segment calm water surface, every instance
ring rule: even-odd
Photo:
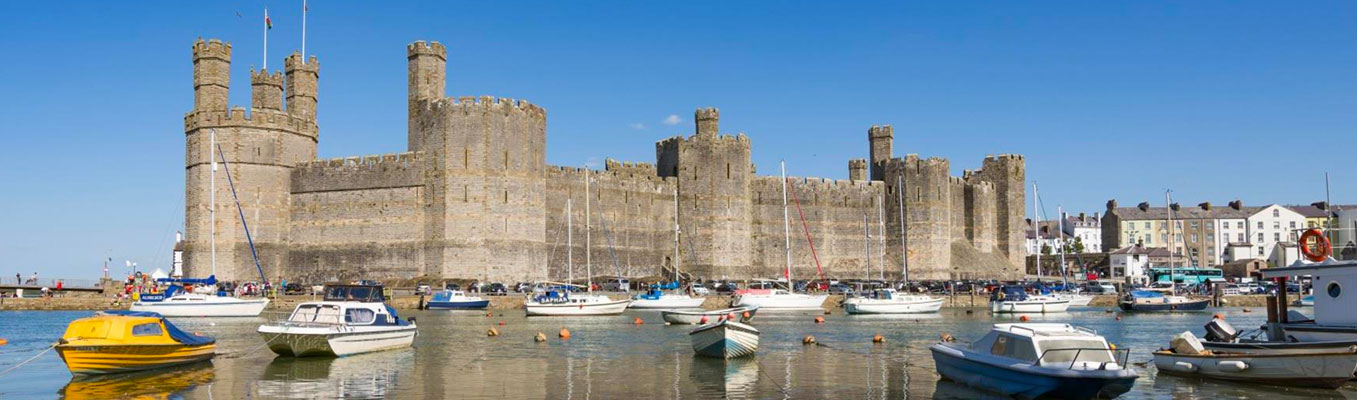
[[[757,358],[726,361],[694,358],[684,326],[664,326],[657,312],[629,312],[623,316],[578,318],[524,317],[520,309],[485,318],[484,314],[428,311],[406,312],[417,318],[421,329],[414,348],[335,359],[275,358],[255,331],[261,319],[175,319],[180,327],[217,337],[219,355],[213,362],[174,369],[97,379],[73,379],[53,351],[0,379],[0,398],[290,398],[383,397],[406,398],[538,398],[561,399],[680,398],[943,398],[972,399],[992,396],[937,378],[928,348],[943,331],[967,341],[981,337],[994,322],[1016,322],[1016,318],[991,316],[986,310],[946,310],[938,315],[904,317],[831,315],[824,324],[813,324],[813,313],[760,313],[754,323],[763,332]],[[1120,347],[1131,347],[1131,365],[1142,377],[1124,398],[1212,399],[1217,398],[1357,398],[1357,384],[1335,391],[1242,385],[1155,376],[1149,351],[1165,346],[1171,335],[1187,330],[1200,334],[1210,313],[1117,316],[1098,308],[1032,317],[1032,322],[1070,322],[1097,330]],[[0,371],[34,355],[60,336],[68,322],[91,312],[0,312],[0,335],[11,343],[0,349]],[[1245,330],[1260,325],[1265,315],[1234,308],[1221,310],[1235,326]],[[572,339],[562,341],[555,337],[562,325],[572,330]],[[802,346],[801,337],[814,334],[822,346]],[[486,337],[486,330],[502,321],[499,337]],[[552,339],[538,344],[531,338],[540,330]],[[871,344],[871,336],[880,333],[888,339],[886,344]],[[630,323],[638,315],[647,322],[642,326]]]

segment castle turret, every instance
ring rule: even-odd
[[[294,52],[285,59],[285,65],[287,89],[287,110],[291,115],[315,121],[318,91],[318,77],[319,63],[314,55],[304,62],[301,53]]]
[[[696,127],[696,135],[706,137],[715,137],[719,132],[719,110],[716,108],[700,108],[695,111],[694,116]]]
[[[867,159],[850,159],[848,167],[849,169],[849,179],[852,181],[863,181],[867,179]]]
[[[200,38],[194,43],[192,53],[194,68],[193,80],[194,88],[194,110],[226,110],[228,102],[230,61],[231,57],[231,46],[214,39],[205,41]]]
[[[885,179],[884,164],[892,158],[893,134],[893,127],[890,125],[873,125],[868,130],[870,160],[871,166],[871,180],[881,180]]]
[[[423,150],[423,141],[421,136],[416,134],[416,113],[420,110],[419,102],[442,99],[446,92],[446,49],[440,42],[417,41],[407,45],[408,73],[408,149],[414,151]]]
[[[284,77],[281,71],[270,73],[266,70],[262,70],[256,71],[251,67],[252,101],[251,106],[257,109],[282,110]]]
[[[1025,266],[1026,251],[1024,227],[1025,189],[1025,161],[1022,155],[1005,154],[996,156],[989,156],[983,160],[981,170],[972,175],[977,179],[992,184],[996,193],[994,207],[996,215],[996,244],[998,248],[1014,266]],[[1110,202],[1109,206],[1115,206],[1115,202]]]

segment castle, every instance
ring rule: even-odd
[[[399,279],[427,276],[513,282],[583,276],[588,261],[595,275],[655,276],[675,263],[675,213],[682,233],[677,258],[680,269],[696,277],[737,279],[780,276],[787,262],[784,253],[783,181],[777,176],[756,176],[748,136],[720,134],[718,109],[697,109],[695,134],[660,140],[654,164],[608,161],[602,172],[545,164],[546,110],[525,101],[488,97],[445,97],[447,49],[437,41],[408,44],[408,151],[404,153],[316,160],[319,129],[316,119],[320,62],[297,53],[286,56],[283,71],[251,70],[251,108],[231,107],[228,102],[231,44],[201,38],[192,45],[194,106],[186,115],[186,274],[203,277],[210,272],[210,224],[216,224],[216,274],[222,280],[255,280],[258,275],[240,215],[247,223],[263,270],[273,280],[312,282],[360,279]],[[818,263],[831,278],[865,277],[870,244],[872,276],[900,279],[902,250],[907,248],[910,279],[1000,278],[1022,275],[1025,159],[1017,155],[988,156],[980,169],[952,177],[947,159],[892,156],[893,129],[888,125],[868,128],[869,158],[848,161],[850,179],[792,178],[791,247],[796,277],[813,278]],[[231,175],[216,173],[216,213],[210,212],[210,136],[214,134]],[[566,271],[567,254],[573,254],[575,271]],[[240,213],[232,200],[231,184],[239,199]],[[901,209],[907,233],[901,238]],[[816,247],[813,256],[805,229]]]

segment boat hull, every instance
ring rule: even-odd
[[[527,316],[583,316],[616,315],[623,313],[632,300],[612,300],[606,302],[554,304],[546,303],[529,303],[524,306]]]
[[[410,347],[418,333],[416,325],[356,327],[302,327],[283,325],[263,325],[258,330],[271,350],[281,356],[299,357],[318,356],[344,356]]]
[[[144,302],[136,302],[131,305],[129,311],[148,312],[154,312],[166,317],[257,317],[269,304],[269,299],[251,299],[247,300],[229,297],[216,297],[212,300],[200,302],[176,302],[172,301]]]
[[[1059,369],[1027,367],[1023,369],[991,364],[969,359],[959,350],[950,348],[940,342],[930,348],[938,372],[943,378],[981,389],[1022,398],[1047,397],[1081,399],[1098,397],[1109,398],[1115,397],[1132,389],[1137,376],[1129,371],[1078,371]],[[1039,373],[1043,370],[1050,370],[1050,373]]]
[[[478,300],[474,301],[448,301],[438,302],[432,301],[425,303],[425,308],[433,310],[446,309],[483,309],[487,308],[489,304],[489,300]]]
[[[706,299],[701,297],[693,297],[674,295],[664,295],[657,299],[650,299],[640,298],[634,299],[628,307],[634,309],[673,309],[696,308],[701,308]]]
[[[1286,339],[1301,342],[1324,342],[1347,341],[1357,341],[1357,326],[1327,325],[1320,325],[1312,323],[1288,323],[1281,326]]]
[[[991,311],[994,313],[1056,313],[1068,311],[1069,302],[1065,300],[1025,300],[1021,301],[991,301]]]
[[[930,299],[924,300],[903,301],[870,299],[855,299],[845,302],[844,307],[846,312],[852,314],[900,314],[923,313],[934,313],[939,311],[943,303],[944,299]]]
[[[1353,377],[1354,370],[1357,370],[1357,352],[1317,354],[1285,354],[1265,355],[1229,354],[1195,355],[1175,354],[1165,351],[1154,352],[1154,362],[1157,370],[1164,374],[1286,386],[1337,388],[1342,386]]]
[[[706,317],[710,321],[714,320],[732,313],[736,314],[741,322],[747,322],[754,317],[759,308],[757,307],[739,307],[719,310],[705,311],[662,311],[661,315],[665,322],[673,324],[700,324],[703,317]],[[748,313],[748,317],[743,316]]]
[[[1209,300],[1195,300],[1183,302],[1169,303],[1156,303],[1136,302],[1120,301],[1119,306],[1123,311],[1146,312],[1185,311],[1204,311],[1209,304]]]
[[[1060,295],[1059,298],[1065,300],[1069,301],[1069,306],[1074,307],[1085,307],[1089,305],[1093,298],[1092,296],[1080,295]]]
[[[813,311],[822,310],[827,295],[792,294],[788,295],[756,294],[741,295],[732,306],[739,307],[757,307],[762,310],[769,311]]]
[[[1223,352],[1244,354],[1265,355],[1292,354],[1319,354],[1344,352],[1357,345],[1357,341],[1349,340],[1345,341],[1305,342],[1284,342],[1228,343],[1201,341],[1204,348],[1213,352]]]
[[[727,359],[749,356],[756,352],[759,344],[759,331],[750,326],[726,320],[706,325],[694,329],[689,335],[695,353],[700,356]]]
[[[215,343],[201,345],[163,344],[129,345],[57,345],[56,350],[72,374],[90,375],[150,370],[210,360],[215,354]]]

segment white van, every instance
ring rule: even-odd
[[[630,283],[628,279],[624,278],[610,278],[600,286],[600,289],[604,291],[629,291]]]

